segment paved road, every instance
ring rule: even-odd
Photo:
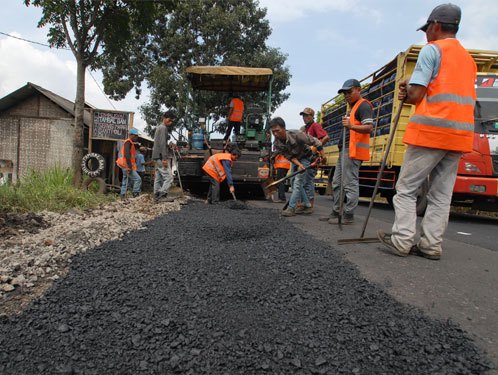
[[[444,244],[444,255],[440,261],[433,261],[413,256],[402,258],[387,253],[380,244],[360,244],[336,245],[335,248],[343,253],[348,260],[355,264],[366,279],[380,285],[397,300],[419,307],[432,317],[456,322],[474,338],[479,346],[488,353],[490,358],[498,369],[498,294],[496,290],[498,286],[498,246],[496,242],[496,233],[498,220],[478,219],[454,214],[450,220]],[[319,216],[327,215],[330,211],[331,203],[330,197],[319,197],[315,205],[315,213],[310,216],[297,216],[288,219],[314,237],[332,244],[337,244],[337,239],[348,238],[359,238],[368,206],[362,203],[356,213],[357,224],[343,227],[343,231],[325,222],[318,221]],[[376,205],[371,215],[365,237],[374,237],[377,229],[390,230],[393,220],[393,211],[383,205]],[[281,208],[282,204],[276,204],[263,201],[255,201],[250,204],[261,207]]]

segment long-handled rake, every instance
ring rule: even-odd
[[[344,244],[359,243],[369,243],[380,242],[378,238],[365,238],[364,236],[367,225],[373,206],[384,170],[387,162],[387,158],[389,154],[391,146],[393,142],[396,131],[401,113],[404,103],[404,99],[400,103],[398,110],[395,117],[393,126],[391,130],[390,136],[386,147],[380,169],[378,173],[375,187],[371,198],[367,215],[364,222],[361,234],[359,238],[343,239],[338,239],[337,243],[340,245]]]

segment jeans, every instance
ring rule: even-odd
[[[141,189],[142,180],[138,173],[137,174],[136,170],[130,170],[132,171],[128,174],[126,169],[121,168],[123,173],[122,183],[120,193],[121,195],[125,195],[127,191],[129,183],[132,187],[132,192],[135,193],[140,193]]]
[[[311,207],[310,202],[304,188],[307,177],[306,171],[296,175],[293,180],[292,187],[292,193],[289,202],[289,208],[295,209],[298,201],[300,200],[304,207]],[[309,158],[304,158],[299,160],[301,164],[305,167],[309,166],[311,162]],[[297,170],[297,166],[293,165],[293,171]]]
[[[305,172],[306,174],[306,180],[304,188],[307,195],[310,201],[314,199],[315,191],[315,184],[314,186],[315,181],[315,177],[317,173],[317,169],[315,168],[310,168]]]
[[[169,162],[167,167],[163,166],[162,160],[155,160],[155,167],[154,190],[154,195],[166,195],[173,181],[173,178],[169,164]]]
[[[332,182],[333,196],[333,211],[338,212],[340,211],[340,200],[341,180],[343,184],[344,193],[346,200],[344,207],[344,213],[350,215],[354,213],[354,211],[358,204],[359,200],[359,169],[362,162],[359,160],[351,159],[349,156],[349,149],[340,150],[339,156],[334,173]],[[342,175],[342,165],[343,151],[344,153],[344,179]]]
[[[458,152],[414,146],[408,145],[396,187],[396,194],[393,199],[395,211],[395,220],[392,230],[392,242],[400,249],[407,252],[415,242],[416,228],[416,212],[417,190],[429,176],[430,185],[427,197],[427,208],[421,223],[421,236],[418,246],[425,251],[430,251],[441,254],[442,250],[442,238],[447,226],[453,189],[455,183],[459,161],[462,154]]]

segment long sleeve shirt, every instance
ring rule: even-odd
[[[229,186],[233,186],[233,180],[232,173],[231,162],[228,160],[221,160],[222,164],[225,171],[227,182],[227,183]]]
[[[132,169],[131,152],[131,147],[134,146],[132,141],[130,140],[129,142],[125,142],[124,145],[124,155],[126,162],[127,165],[129,169]]]
[[[168,129],[166,125],[162,124],[156,128],[154,139],[154,143],[152,153],[152,160],[168,160],[169,156],[168,137]]]
[[[312,155],[311,146],[315,146],[318,150],[322,150],[322,145],[320,141],[316,138],[301,131],[296,131],[290,130],[286,132],[287,136],[285,141],[282,141],[278,138],[274,141],[275,153],[283,155],[286,159],[291,160],[295,158],[299,160]]]

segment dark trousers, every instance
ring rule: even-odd
[[[233,128],[234,130],[236,135],[239,135],[240,133],[241,122],[237,122],[229,121],[228,126],[224,140],[229,140],[232,130]]]
[[[285,189],[285,180],[278,185],[278,199],[282,200],[286,200]],[[282,168],[276,168],[276,176],[277,180],[283,178],[287,175],[288,171],[288,169]]]
[[[220,198],[220,183],[212,177],[210,176],[209,175],[210,183],[207,199],[209,204],[214,204],[219,202]]]

